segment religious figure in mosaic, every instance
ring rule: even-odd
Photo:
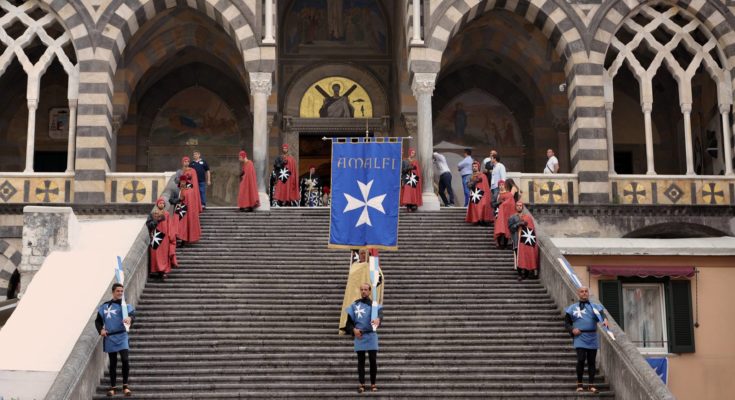
[[[325,98],[322,106],[319,111],[320,117],[339,118],[350,118],[354,117],[354,107],[350,104],[349,95],[358,87],[354,83],[344,94],[340,95],[341,86],[335,82],[332,86],[333,95],[329,95],[321,86],[317,85],[315,87],[318,92]]]

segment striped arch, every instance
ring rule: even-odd
[[[18,269],[22,258],[21,252],[5,240],[0,239],[0,300],[6,300],[8,294],[7,292],[12,274]]]
[[[198,11],[209,17],[231,37],[243,58],[245,68],[250,72],[273,72],[275,65],[275,49],[271,47],[259,47],[260,38],[254,33],[256,11],[254,2],[241,0],[114,0],[96,25],[102,28],[93,57],[81,62],[81,81],[89,83],[80,88],[79,110],[77,134],[77,168],[75,182],[75,201],[85,203],[105,202],[105,176],[110,169],[116,130],[113,126],[113,97],[115,72],[127,45],[139,29],[162,12],[175,7],[188,7]]]
[[[219,36],[213,34],[205,27],[198,25],[194,26],[187,24],[178,26],[157,35],[150,41],[145,43],[145,47],[141,50],[135,52],[135,56],[128,59],[123,69],[118,69],[115,79],[113,101],[113,115],[116,120],[124,121],[130,104],[130,99],[138,84],[148,71],[150,67],[157,65],[161,62],[171,58],[180,51],[188,47],[194,47],[203,49],[213,56],[234,68],[240,79],[244,82],[248,82],[248,75],[240,56],[229,48],[230,43],[221,41]]]
[[[420,60],[412,59],[410,64],[413,73],[419,70],[437,72],[443,53],[452,36],[476,18],[491,10],[506,10],[521,16],[540,30],[549,40],[564,63],[569,104],[569,121],[570,155],[572,171],[579,176],[579,201],[585,203],[605,203],[609,201],[605,121],[602,72],[602,59],[596,61],[588,56],[585,43],[579,32],[576,14],[567,12],[565,7],[552,0],[525,0],[507,1],[485,0],[454,0],[444,2],[431,17],[427,35],[425,57]]]

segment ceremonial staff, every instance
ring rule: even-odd
[[[122,258],[119,256],[117,256],[117,264],[115,267],[115,276],[116,282],[124,286],[124,278],[125,280],[124,273],[122,263]],[[124,292],[122,297],[121,302],[122,315],[123,321],[126,321],[128,317],[128,310],[127,305]],[[130,324],[126,322],[123,322],[126,332],[130,330]]]

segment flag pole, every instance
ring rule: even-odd
[[[377,331],[378,327],[377,325],[372,324],[372,321],[378,318],[377,288],[379,277],[379,256],[373,255],[376,249],[369,249],[369,270],[371,283],[372,295],[371,319],[371,323],[374,331]]]
[[[117,264],[115,268],[115,274],[116,282],[124,286],[124,280],[125,280],[121,257],[117,255]],[[127,305],[124,292],[121,301],[122,316],[124,322],[128,317],[128,312]],[[123,322],[126,332],[128,332],[130,328],[130,324]]]

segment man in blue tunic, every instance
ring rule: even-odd
[[[593,393],[599,392],[594,385],[594,380],[596,372],[596,354],[599,347],[599,341],[596,329],[598,323],[602,323],[605,327],[609,327],[607,319],[604,315],[605,310],[603,306],[589,301],[589,289],[586,287],[579,287],[578,292],[579,302],[573,304],[566,308],[565,313],[565,325],[570,334],[573,338],[573,344],[576,350],[577,356],[576,373],[577,371],[577,392],[583,392],[583,377],[585,360],[588,364],[589,382],[588,390]]]
[[[370,298],[371,290],[371,286],[367,283],[363,283],[360,288],[361,297],[344,310],[348,315],[346,330],[351,331],[354,336],[354,347],[358,360],[358,373],[359,383],[358,392],[361,393],[365,391],[365,353],[368,353],[370,365],[371,392],[377,392],[376,380],[377,372],[377,364],[378,336],[375,330],[380,324],[383,317],[382,310],[382,306],[378,305],[378,317],[371,321],[372,309],[372,302]]]
[[[126,305],[128,317],[123,319],[122,300],[124,289],[122,284],[116,283],[112,285],[112,299],[104,303],[99,307],[95,323],[96,329],[103,338],[103,352],[108,353],[109,362],[110,387],[106,396],[114,396],[117,390],[116,386],[117,356],[119,352],[122,362],[123,395],[128,396],[133,395],[128,386],[129,366],[129,354],[128,335],[125,325],[131,326],[134,318],[134,308],[130,305]]]

